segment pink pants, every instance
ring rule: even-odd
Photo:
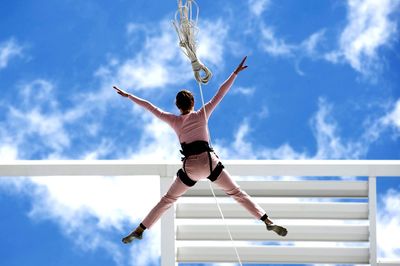
[[[241,189],[231,177],[227,171],[223,170],[215,182],[226,194],[232,197],[245,208],[255,217],[259,219],[266,213],[259,205],[252,201],[249,195]],[[153,224],[157,222],[164,212],[171,207],[174,202],[187,191],[190,187],[186,185],[178,178],[176,178],[166,194],[161,199],[145,218],[142,223],[147,228],[151,228]],[[192,180],[196,181],[207,178],[210,174],[209,159],[207,151],[197,155],[192,155],[187,158],[185,164],[185,169],[186,173]],[[219,161],[219,160],[215,154],[211,152],[213,170]]]

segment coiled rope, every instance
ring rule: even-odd
[[[211,147],[211,136],[208,127],[207,114],[205,109],[205,105],[201,83],[207,84],[212,75],[211,71],[197,58],[196,51],[196,36],[198,32],[197,24],[199,11],[197,3],[193,0],[186,0],[185,4],[182,4],[182,0],[178,0],[178,9],[175,15],[175,20],[173,24],[180,40],[179,44],[183,52],[191,61],[193,71],[199,87],[202,103],[207,132],[209,137],[209,142]],[[234,249],[240,266],[242,266],[242,262],[233,239],[232,235],[212,186],[211,182],[209,182],[210,189],[214,198],[223,222],[229,235],[231,243]],[[196,8],[196,16],[194,21],[193,18],[192,4],[194,4]],[[202,70],[206,75],[202,77],[200,73]]]
[[[178,35],[179,39],[179,44],[182,49],[183,53],[190,59],[195,78],[199,82],[200,82],[206,85],[211,78],[212,74],[210,70],[199,60],[196,54],[196,39],[198,31],[197,23],[198,19],[199,9],[197,3],[193,0],[188,0],[182,5],[182,0],[178,0],[178,9],[175,15],[175,19],[173,22],[174,27]],[[196,10],[195,20],[193,18],[193,3]],[[201,76],[201,71],[204,71],[204,76]]]

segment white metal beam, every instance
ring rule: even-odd
[[[369,247],[370,255],[370,265],[373,266],[377,266],[377,247],[376,226],[376,177],[374,176],[370,176],[369,179],[369,215],[369,235],[370,249]]]
[[[223,161],[226,168],[232,175],[249,176],[277,176],[281,175],[302,176],[400,176],[400,161],[396,160],[287,160],[227,160]],[[107,175],[111,176],[120,175],[158,175],[167,168],[177,169],[172,173],[173,174],[181,167],[181,163],[177,161],[163,161],[151,162],[147,161],[111,160],[84,161],[74,160],[27,160],[29,161],[20,160],[18,161],[0,161],[0,176],[54,176],[77,175]]]
[[[400,264],[400,259],[394,260],[396,259],[379,259],[377,265],[378,266],[399,266]]]
[[[266,263],[270,264],[277,263],[337,263],[360,264],[369,262],[368,248],[340,247],[325,248],[317,247],[306,247],[264,246],[239,246],[237,248],[243,263]],[[178,262],[195,262],[199,263],[206,262],[213,262],[228,263],[237,262],[237,259],[231,246],[227,246],[223,247],[219,246],[187,246],[183,247],[178,247],[178,251],[177,256]]]
[[[320,180],[318,181],[238,181],[239,186],[250,195],[253,197],[338,197],[342,198],[363,197],[368,198],[368,181],[334,181]],[[199,181],[195,186],[185,193],[185,197],[211,196],[212,195],[209,187],[208,180],[206,181]],[[216,188],[214,193],[218,196],[225,196],[224,192],[219,189],[215,184],[212,185]]]
[[[237,241],[332,241],[345,242],[343,241],[362,242],[367,242],[369,236],[368,225],[285,225],[289,232],[287,236],[282,237],[272,232],[267,231],[264,224],[259,224],[235,225],[229,225],[230,230],[234,239]],[[229,236],[224,225],[212,224],[202,224],[200,225],[178,225],[177,227],[176,236],[177,240],[192,241],[200,241],[204,240],[217,241],[229,240]]]
[[[161,266],[170,266],[177,265],[176,261],[175,232],[175,204],[168,210],[167,210],[161,218]],[[163,195],[167,192],[172,182],[172,178],[160,178],[160,194]]]
[[[321,202],[306,203],[261,203],[260,205],[272,219],[280,219],[284,218],[293,219],[368,219],[368,203],[343,203]],[[217,207],[214,203],[178,203],[176,205],[176,218],[191,219],[205,218],[210,219],[219,218],[220,216]],[[235,202],[236,203],[219,203],[224,214],[225,218],[253,218],[244,208]]]

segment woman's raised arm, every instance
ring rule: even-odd
[[[123,97],[127,98],[131,100],[137,104],[143,107],[152,113],[157,117],[162,120],[172,125],[175,116],[172,114],[164,111],[154,105],[148,101],[147,101],[118,88],[119,87],[113,86],[117,93]]]
[[[205,108],[207,115],[207,119],[211,114],[212,112],[225,95],[228,91],[232,85],[238,73],[247,68],[249,66],[245,65],[244,65],[247,58],[247,56],[245,56],[242,60],[240,64],[238,66],[226,81],[222,84],[217,92],[209,102],[207,102],[203,108]]]

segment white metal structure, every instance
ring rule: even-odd
[[[377,259],[376,240],[376,177],[389,176],[400,176],[400,161],[278,161],[224,161],[225,166],[233,176],[364,176],[369,178],[364,181],[337,180],[333,181],[320,180],[294,181],[245,181],[239,182],[242,188],[264,207],[272,219],[305,219],[309,222],[287,224],[289,234],[284,239],[272,233],[266,231],[262,223],[241,223],[229,225],[243,263],[327,263],[366,264],[384,266],[400,265],[400,261],[381,261]],[[162,266],[171,266],[181,262],[236,262],[236,257],[223,224],[215,222],[220,218],[214,202],[209,200],[211,195],[207,182],[199,182],[185,196],[189,200],[181,199],[163,217],[161,223]],[[105,175],[109,176],[126,175],[160,175],[162,195],[167,190],[180,166],[178,162],[163,162],[155,163],[132,161],[9,161],[0,163],[0,176],[20,176]],[[247,221],[254,220],[242,207],[233,202],[222,200],[223,196],[217,188],[217,195],[221,200],[221,207],[227,220],[236,219]],[[318,244],[305,246],[291,245],[265,245],[266,241],[305,241]],[[261,199],[271,198],[282,199],[282,197],[300,200],[265,203]],[[354,201],[321,201],[320,198],[349,199],[362,199]],[[334,243],[329,246],[321,246],[319,242]],[[196,219],[196,223],[184,223],[188,219]],[[362,244],[350,246],[343,244],[354,242]],[[327,223],[332,219],[340,223]]]

